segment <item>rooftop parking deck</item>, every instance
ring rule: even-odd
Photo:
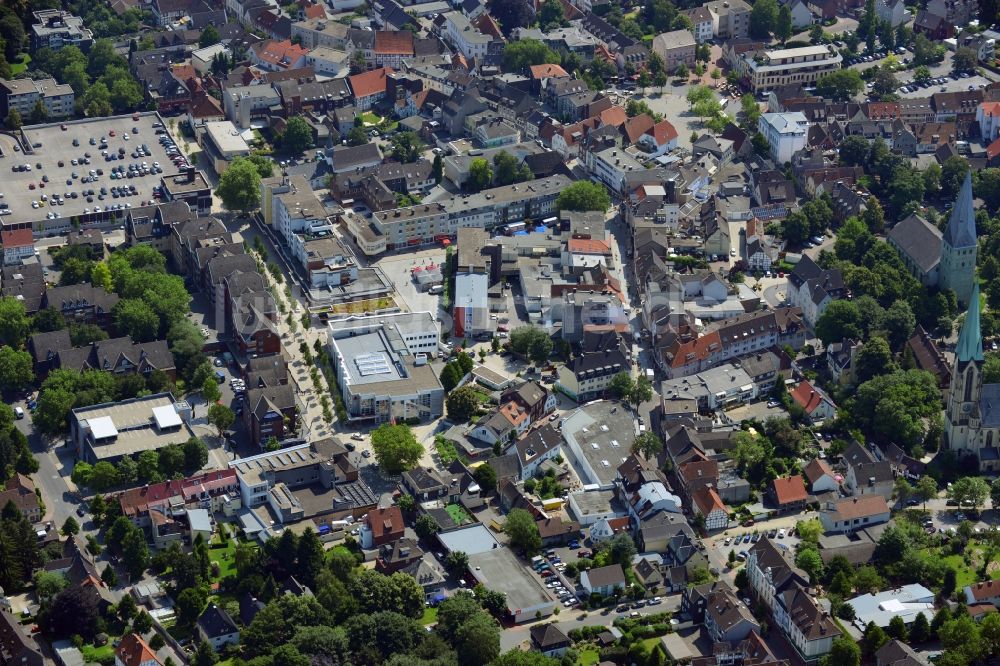
[[[127,210],[155,199],[154,190],[164,176],[176,175],[186,163],[159,114],[155,111],[108,118],[87,119],[26,127],[22,131],[21,151],[6,151],[0,160],[3,170],[3,202],[6,206],[0,219],[4,225],[31,222],[36,237],[68,231],[75,217],[81,223],[123,220]]]

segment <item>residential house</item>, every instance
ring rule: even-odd
[[[531,639],[533,647],[544,655],[551,658],[558,658],[564,655],[571,646],[572,642],[566,634],[553,623],[539,625],[537,624],[532,626],[530,630]]]
[[[695,66],[695,55],[696,45],[695,38],[690,30],[676,30],[662,33],[653,38],[652,51],[660,55],[664,62],[668,73],[673,73],[679,65],[683,64],[690,69]]]
[[[39,522],[42,517],[41,507],[34,482],[27,475],[16,473],[4,483],[4,490],[0,492],[0,507],[5,507],[9,502],[13,502],[29,522],[33,524]]]
[[[905,6],[904,0],[877,0],[875,8],[877,16],[881,22],[887,22],[894,28],[907,21],[910,16]]]
[[[817,423],[833,418],[836,414],[836,406],[830,397],[818,386],[812,384],[806,380],[802,380],[791,392],[792,400],[804,410],[812,422]]]
[[[830,465],[824,459],[816,458],[803,468],[803,475],[808,483],[808,489],[813,495],[817,495],[827,492],[833,492],[837,491],[839,484]]]
[[[799,512],[803,510],[808,500],[808,494],[802,475],[793,475],[788,477],[782,477],[772,480],[771,494],[779,511],[784,512]]]
[[[568,541],[579,538],[581,531],[580,524],[575,521],[565,521],[560,518],[545,518],[535,521],[537,526],[542,540],[542,545],[546,548],[565,545]]]
[[[772,158],[780,165],[791,161],[794,154],[806,147],[807,134],[809,122],[802,112],[791,112],[789,113],[765,113],[761,115],[758,125],[758,130],[767,140]]]
[[[753,632],[760,632],[760,626],[750,609],[739,598],[731,588],[725,587],[709,594],[705,604],[704,627],[708,634],[715,643],[731,643],[744,640]]]
[[[361,544],[364,549],[368,550],[382,546],[396,541],[403,537],[405,532],[405,524],[401,510],[398,506],[393,505],[385,508],[380,507],[371,511],[364,517],[360,531]]]
[[[367,111],[385,99],[388,82],[388,74],[392,72],[392,68],[383,67],[348,77],[348,81],[355,100],[355,105],[358,111]]]
[[[706,486],[694,491],[691,496],[692,509],[695,514],[703,517],[705,524],[705,529],[710,532],[715,530],[724,529],[728,524],[728,508],[719,496],[714,488]]]
[[[129,633],[120,640],[114,651],[114,666],[162,666],[162,663],[149,645],[137,633]],[[27,666],[31,666],[30,661]]]
[[[279,385],[261,388],[250,388],[244,400],[243,419],[252,442],[263,449],[266,443],[272,438],[280,442],[296,433],[296,420],[298,405],[293,387],[289,385]]]
[[[975,583],[964,587],[963,591],[965,598],[965,602],[969,607],[978,604],[991,604],[1000,608],[1000,581],[990,580],[988,581]]]
[[[402,475],[402,482],[403,488],[419,502],[424,502],[445,496],[448,491],[448,485],[440,478],[436,472],[425,470],[421,468],[406,471]]]
[[[226,645],[234,645],[239,642],[240,632],[236,624],[227,612],[213,603],[206,608],[196,622],[195,630],[200,639],[209,643],[216,652],[221,651]]]
[[[820,511],[820,519],[825,533],[845,533],[849,534],[861,529],[886,522],[890,519],[890,509],[884,498],[877,494],[866,495],[827,502]]]
[[[792,306],[801,308],[803,318],[810,327],[814,327],[831,302],[847,297],[848,291],[840,269],[823,269],[809,256],[804,255],[787,277],[786,298]]]
[[[625,589],[627,582],[621,564],[613,564],[602,567],[594,568],[580,573],[580,586],[590,595],[609,596],[617,590]]]

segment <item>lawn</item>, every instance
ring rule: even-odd
[[[84,661],[88,663],[99,662],[114,659],[114,647],[110,644],[99,647],[90,644],[82,646],[81,651]]]
[[[965,563],[963,556],[957,554],[946,556],[941,556],[941,554],[937,554],[937,558],[956,571],[956,588],[960,590],[966,586],[975,583],[978,579],[975,572],[970,566]]]
[[[15,76],[20,73],[27,70],[32,60],[30,54],[20,54],[16,62],[10,63],[10,65],[12,76]]]
[[[595,648],[588,648],[579,652],[578,655],[577,666],[593,666],[599,662],[599,651]]]
[[[438,609],[435,605],[434,607],[425,607],[423,615],[421,619],[421,624],[426,626],[433,624],[437,622]]]
[[[225,547],[218,547],[214,544],[209,549],[209,557],[212,562],[217,562],[219,566],[219,577],[213,578],[213,582],[220,580],[227,576],[236,574],[236,568],[234,555],[236,542],[233,538],[229,538]]]
[[[464,508],[457,504],[450,504],[445,507],[445,509],[451,518],[456,524],[461,525],[472,522],[471,516],[466,512]]]
[[[383,122],[383,118],[376,114],[370,111],[362,113],[360,117],[365,126],[373,126],[378,125]]]

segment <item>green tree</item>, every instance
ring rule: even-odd
[[[504,529],[510,540],[511,546],[530,555],[536,552],[541,546],[541,539],[538,528],[532,516],[526,510],[515,508],[508,514]]]
[[[150,558],[145,536],[143,532],[140,528],[136,528],[126,534],[122,542],[122,554],[123,562],[132,580],[138,580],[149,565]]]
[[[457,630],[455,634],[455,645],[459,658],[459,666],[477,666],[490,663],[500,654],[500,628],[494,619],[484,612],[479,612],[467,619]],[[556,0],[545,0],[551,2]]]
[[[497,480],[497,474],[494,468],[487,462],[477,467],[473,472],[473,477],[483,492],[490,493],[496,488]]]
[[[971,72],[975,71],[978,65],[978,58],[977,54],[973,49],[966,47],[958,47],[952,58],[952,70],[959,73],[966,72]]]
[[[479,403],[478,394],[472,386],[467,385],[449,393],[446,400],[447,415],[450,420],[459,423],[463,423],[469,421],[478,410]]]
[[[61,529],[61,533],[65,536],[69,537],[78,534],[81,528],[73,516],[69,516],[64,522]]]
[[[6,389],[20,390],[33,382],[35,377],[31,355],[27,352],[16,350],[8,345],[3,345],[0,349],[0,386]]]
[[[202,49],[219,43],[220,39],[220,35],[216,27],[210,24],[202,30],[199,40],[199,45]]]
[[[363,126],[354,126],[349,131],[346,138],[349,146],[358,146],[366,144],[369,142],[369,138]]]
[[[762,462],[767,454],[767,450],[759,440],[759,436],[757,437],[746,431],[739,431],[733,436],[732,440],[734,445],[731,451],[730,456],[741,470],[745,471],[753,467]]]
[[[538,17],[539,25],[542,31],[546,32],[555,28],[568,26],[562,5],[558,0],[543,0],[539,12]]]
[[[917,645],[927,642],[930,638],[930,627],[926,616],[921,611],[915,618],[909,630],[909,640]]]
[[[613,396],[621,400],[628,400],[632,395],[635,385],[634,381],[630,373],[623,371],[613,376],[608,385],[608,392]]]
[[[47,602],[68,586],[68,580],[63,574],[54,572],[48,572],[40,570],[33,574],[33,581],[35,588],[35,592],[38,597],[43,603]]]
[[[430,514],[421,514],[415,522],[414,529],[418,536],[423,539],[428,539],[435,534],[440,531],[440,527],[435,519]]]
[[[561,191],[556,200],[556,210],[585,211],[592,211],[607,212],[611,204],[608,193],[603,184],[582,180],[573,183]]]
[[[23,124],[23,120],[20,113],[16,108],[11,108],[5,120],[5,125],[8,129],[15,130],[20,129]]]
[[[217,428],[220,439],[225,431],[235,422],[235,413],[226,405],[215,403],[210,406],[208,412],[208,422]]]
[[[306,120],[301,116],[294,116],[287,121],[285,129],[281,136],[281,145],[292,155],[300,155],[306,150],[310,148],[314,145],[314,141],[312,129]]]
[[[483,158],[475,158],[470,163],[468,184],[470,189],[475,192],[480,191],[491,186],[493,179],[493,171],[488,161]]]
[[[777,25],[778,13],[778,7],[775,0],[758,0],[753,6],[750,16],[750,36],[756,39],[767,39],[770,35],[772,29]]]
[[[942,170],[941,179],[941,192],[942,196],[948,199],[954,199],[957,195],[970,168],[968,161],[961,157],[957,156],[953,156],[948,158],[941,166]]]
[[[21,347],[30,329],[30,321],[26,314],[23,302],[10,296],[0,297],[0,344],[7,345],[16,349]]]
[[[445,559],[444,564],[445,568],[451,576],[457,578],[463,575],[467,570],[469,566],[469,558],[467,554],[462,551],[457,550],[449,552]]]
[[[559,64],[560,60],[559,54],[548,47],[543,42],[532,39],[522,39],[509,42],[505,45],[503,53],[503,65],[506,70],[512,72],[522,72],[532,65],[548,64]]]
[[[435,184],[439,184],[443,178],[443,161],[441,155],[437,153],[435,153],[432,165],[432,174],[435,180]]]
[[[223,173],[220,178],[216,193],[227,209],[240,211],[245,214],[259,206],[260,200],[260,175],[253,163],[246,159],[236,158]]]
[[[741,97],[741,109],[744,121],[743,124],[744,128],[750,131],[756,131],[758,126],[761,113],[760,107],[753,94],[748,94]]]
[[[861,651],[859,645],[853,640],[847,637],[841,637],[834,640],[830,652],[821,659],[822,666],[859,666],[861,659]]]
[[[663,443],[657,435],[650,431],[646,431],[637,436],[631,450],[641,453],[647,460],[656,458],[663,450]]]
[[[937,483],[930,475],[924,475],[917,483],[915,487],[915,492],[917,496],[924,504],[924,510],[926,510],[926,502],[936,497],[938,492]]]
[[[424,448],[415,438],[409,426],[403,425],[390,425],[384,424],[371,433],[372,449],[379,465],[386,473],[394,475],[410,469],[418,463],[424,452]]]
[[[887,629],[887,633],[891,638],[906,642],[908,637],[906,626],[901,616],[896,615],[891,619]]]
[[[970,506],[977,508],[984,505],[987,498],[990,494],[990,487],[986,480],[981,477],[961,477],[953,482],[947,491],[948,498],[956,502],[961,506]]]
[[[822,342],[824,346],[847,338],[858,339],[861,335],[860,323],[861,317],[856,305],[852,301],[838,300],[829,304],[817,322],[816,333]]]
[[[396,134],[392,137],[393,154],[396,159],[403,163],[408,163],[416,161],[425,145],[424,143],[416,133],[411,131],[403,131]]]
[[[864,82],[857,70],[847,69],[841,69],[824,75],[819,78],[816,85],[818,95],[840,101],[847,101],[862,92],[865,86]]]
[[[814,548],[803,548],[798,551],[795,558],[795,564],[809,575],[811,584],[818,584],[822,578],[823,570],[823,563],[818,551]]]
[[[690,70],[684,62],[682,62],[677,65],[674,74],[678,79],[685,80],[690,77]]]
[[[873,337],[861,347],[855,361],[855,374],[857,383],[865,382],[874,377],[892,372],[896,369],[896,364],[892,353],[886,340],[880,337]]]
[[[790,9],[787,4],[783,4],[778,11],[777,22],[775,28],[775,36],[783,45],[793,34],[792,18]]]
[[[150,342],[157,339],[160,319],[150,306],[144,300],[134,299],[123,299],[116,304],[112,312],[117,330],[120,334],[129,336],[136,342]]]

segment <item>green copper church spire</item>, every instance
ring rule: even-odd
[[[974,283],[973,289],[964,323],[960,333],[956,350],[956,359],[961,363],[976,361],[980,362],[984,361],[984,357],[980,325],[980,297],[978,283]]]

